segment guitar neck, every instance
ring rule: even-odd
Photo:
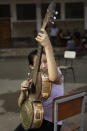
[[[35,88],[37,83],[38,74],[40,67],[41,59],[43,48],[39,43],[37,58],[35,67],[35,71],[33,75],[33,81]],[[40,28],[45,29],[47,24],[49,20],[52,16],[52,13],[54,13],[55,5],[56,5],[54,1],[56,0],[53,0],[49,5],[47,11],[43,20],[42,27]]]
[[[41,58],[43,49],[43,47],[39,44],[37,57],[35,69],[35,71],[33,75],[33,81],[35,87],[37,83],[38,73],[40,69]]]
[[[33,75],[33,81],[35,87],[37,83],[38,73],[40,69],[41,58],[43,49],[43,48],[39,43],[38,49],[37,58],[35,67],[35,71]],[[47,24],[47,22],[45,20],[47,16],[48,15],[46,15],[43,21],[42,27],[41,28],[45,29]]]

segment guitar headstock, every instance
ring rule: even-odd
[[[56,16],[55,15],[59,14],[57,13],[59,12],[55,11],[56,7],[56,2],[55,4],[54,0],[49,4],[47,11],[43,20],[42,28],[45,29],[46,26],[50,21],[53,25],[55,20],[56,20]]]

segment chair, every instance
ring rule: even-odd
[[[78,92],[67,95],[62,96],[54,99],[53,101],[52,110],[52,120],[54,123],[54,131],[58,131],[57,128],[57,122],[71,117],[72,119],[72,117],[78,115],[78,113],[81,117],[80,124],[78,124],[70,122],[68,123],[68,127],[66,123],[62,126],[61,131],[77,131],[75,130],[80,129],[80,131],[83,131],[84,127],[84,120],[85,104],[85,98],[86,92],[82,91],[83,92]]]
[[[76,52],[74,51],[65,51],[64,54],[65,64],[60,66],[59,66],[61,70],[62,71],[63,71],[65,77],[65,74],[67,70],[71,70],[73,74],[73,78],[75,82],[76,81],[75,76],[73,65],[73,61],[76,57]]]

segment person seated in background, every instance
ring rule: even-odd
[[[73,34],[76,40],[77,39],[80,43],[81,34],[78,28],[76,28],[75,30],[74,28]]]
[[[65,43],[66,41],[64,37],[64,33],[62,29],[60,29],[58,34],[57,35],[57,42],[58,46],[62,46],[61,47],[65,46]]]
[[[81,44],[83,48],[87,48],[87,38],[86,37],[82,37],[81,42]]]
[[[67,46],[66,45],[66,50],[71,51],[75,51],[76,49],[75,42],[72,38],[71,36],[71,38],[67,40],[66,44]]]
[[[80,44],[77,48],[77,52],[80,53],[84,53],[84,52],[87,48],[87,38],[84,36],[83,36],[80,41]]]

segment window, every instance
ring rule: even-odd
[[[48,7],[49,3],[43,3],[45,4],[41,4],[41,13],[43,19],[44,17]],[[55,17],[58,19],[60,19],[60,4],[58,3],[56,3],[56,11],[58,11],[58,15]]]
[[[84,5],[81,1],[81,3],[66,3],[65,6],[65,14],[66,18],[84,18]]]
[[[0,5],[0,17],[10,17],[10,5],[6,5],[8,4],[4,5]]]
[[[17,19],[20,20],[35,20],[36,18],[36,5],[34,4],[18,4],[16,5],[17,13]]]

